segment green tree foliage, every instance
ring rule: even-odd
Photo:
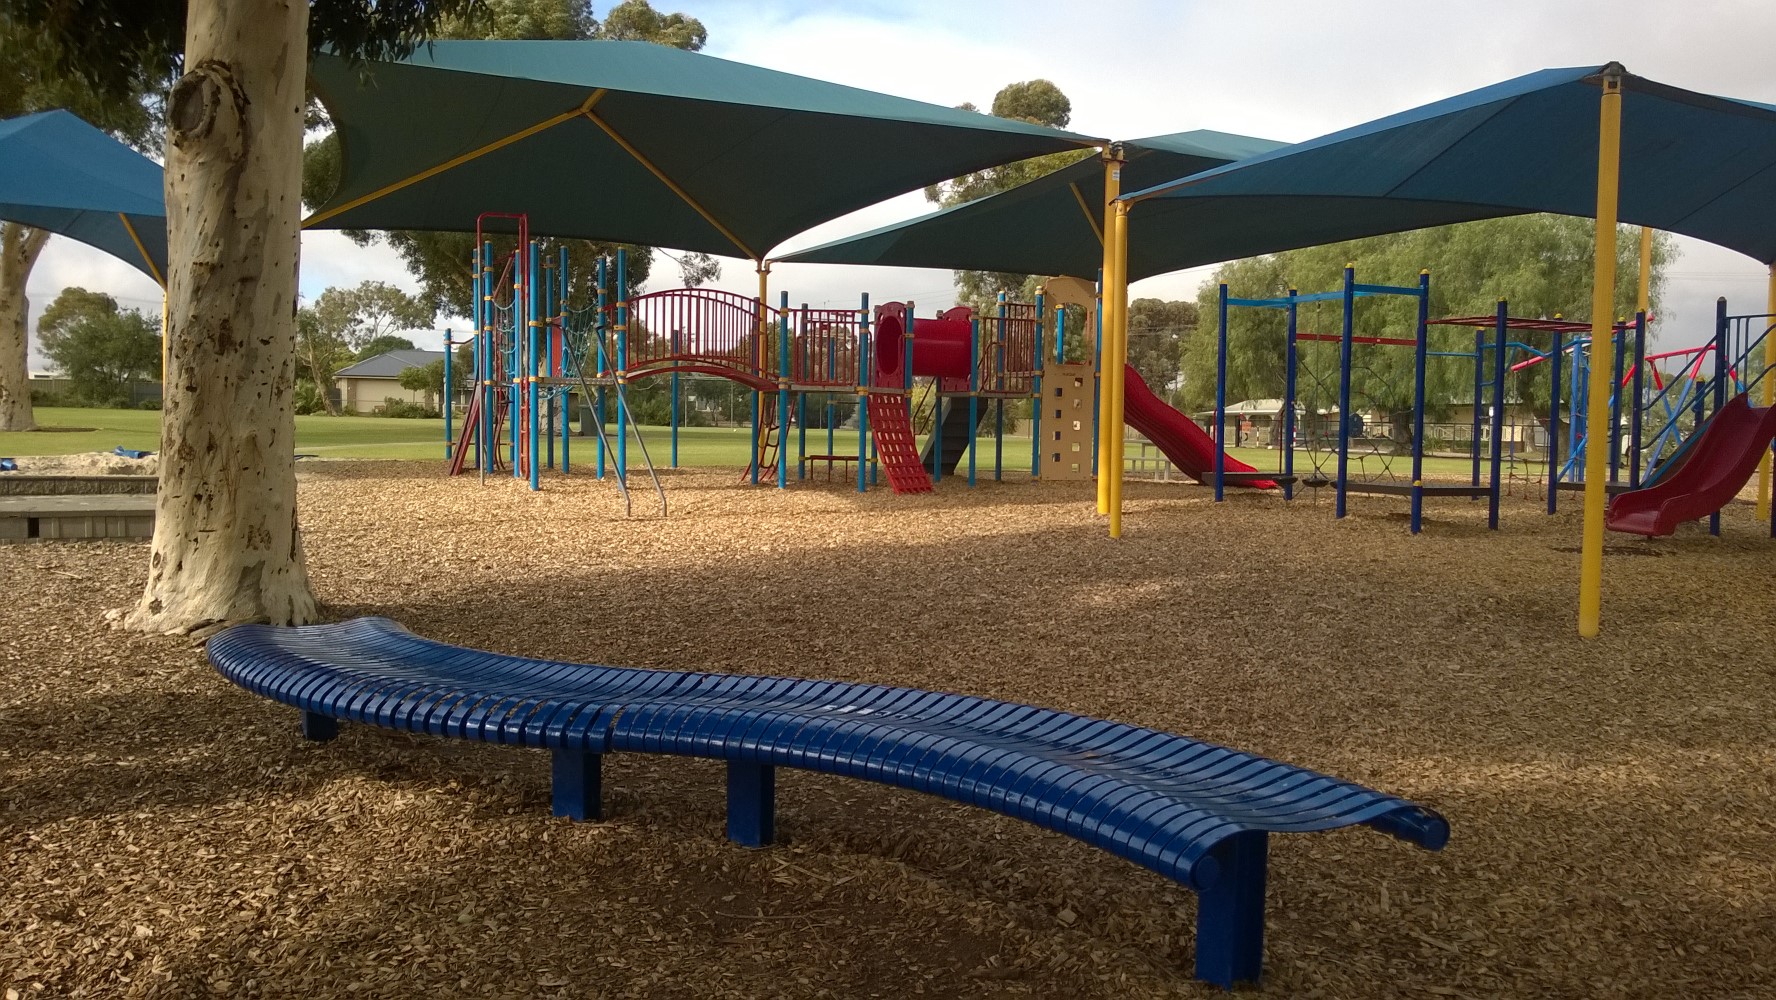
[[[339,412],[331,393],[339,370],[353,362],[398,349],[413,349],[413,342],[393,331],[426,327],[434,317],[426,302],[386,283],[367,281],[353,288],[327,288],[312,305],[298,310],[296,351],[298,387],[298,413]]]
[[[1217,283],[1227,283],[1232,297],[1281,297],[1292,287],[1302,292],[1338,290],[1346,262],[1355,264],[1358,282],[1415,286],[1421,269],[1431,271],[1430,317],[1493,314],[1499,298],[1507,298],[1513,317],[1588,319],[1595,224],[1587,219],[1550,215],[1531,215],[1460,224],[1286,252],[1227,263],[1203,287],[1197,303],[1206,320],[1184,344],[1185,406],[1195,409],[1212,405],[1215,387]],[[1282,310],[1233,308],[1229,312],[1228,400],[1281,397],[1285,378],[1285,330]],[[1397,430],[1412,403],[1414,351],[1405,347],[1357,345],[1353,359],[1353,397],[1359,405],[1394,412]],[[1300,352],[1298,391],[1301,404],[1314,410],[1335,407],[1338,344],[1303,343]],[[1354,315],[1355,334],[1411,338],[1417,313],[1414,299],[1391,297],[1358,298]],[[1473,395],[1473,365],[1463,359],[1431,359],[1427,369],[1427,407],[1433,414]],[[1615,300],[1618,317],[1632,314],[1637,294],[1639,229],[1621,227]],[[1508,377],[1507,394],[1537,409],[1547,406],[1549,366],[1539,365]],[[1341,322],[1339,302],[1301,306],[1298,323],[1300,332],[1338,334]],[[1664,270],[1677,254],[1671,236],[1655,236],[1651,293],[1655,313],[1664,288]],[[1473,351],[1475,337],[1471,328],[1431,327],[1431,350]],[[1518,330],[1512,339],[1545,350],[1552,340],[1549,335]]]
[[[131,401],[131,385],[136,382],[159,380],[161,369],[161,346],[157,319],[133,309],[121,309],[111,296],[75,287],[66,288],[40,317],[39,336],[44,354],[68,377],[73,395],[88,406],[127,406]]]
[[[1056,153],[993,167],[926,188],[926,200],[948,208],[1017,187],[1091,155],[1089,150]],[[990,112],[995,115],[1055,128],[1065,128],[1071,120],[1071,101],[1057,86],[1045,78],[1008,84],[997,93]],[[1037,278],[1027,275],[985,271],[963,270],[954,272],[959,301],[983,313],[990,313],[1001,291],[1014,301],[1031,302],[1037,289]],[[960,108],[978,112],[976,105],[965,103]]]
[[[406,337],[394,334],[385,333],[373,337],[355,352],[355,360],[363,360],[398,350],[413,350],[417,348],[412,340]]]
[[[708,38],[702,22],[681,13],[664,14],[653,9],[646,0],[627,0],[612,8],[601,23],[586,0],[483,0],[470,11],[441,20],[435,37],[443,39],[641,40],[697,52]],[[381,239],[397,252],[422,288],[420,293],[435,310],[462,316],[470,315],[474,248],[473,233],[394,231],[379,234],[349,229],[345,234],[363,246]],[[654,252],[651,248],[598,241],[544,240],[544,261],[555,262],[560,246],[569,249],[570,301],[581,305],[590,294],[597,257],[611,255],[620,246],[628,251],[628,274],[632,290],[644,287],[652,272]],[[303,200],[311,209],[324,202],[337,185],[341,166],[337,135],[330,134],[309,144],[304,153]],[[679,266],[682,282],[693,287],[719,276],[719,264],[706,254],[666,254]],[[493,242],[500,261],[510,254],[514,241],[509,237],[496,237]]]
[[[1183,345],[1198,325],[1198,308],[1195,303],[1147,298],[1140,298],[1129,302],[1128,334],[1129,338],[1129,362],[1155,391],[1162,395],[1179,377]]]

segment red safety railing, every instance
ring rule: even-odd
[[[755,298],[724,290],[695,288],[667,290],[639,295],[628,302],[626,364],[629,373],[661,372],[677,368],[726,371],[752,379],[776,377],[779,311],[766,305],[764,312],[765,327],[761,332],[759,304]],[[608,306],[610,323],[615,323],[615,306]]]
[[[860,384],[859,349],[861,330],[861,314],[858,310],[828,309],[811,309],[804,306],[790,314],[791,381],[799,386],[854,388]]]

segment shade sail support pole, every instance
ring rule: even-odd
[[[1113,457],[1110,441],[1112,419],[1111,372],[1114,367],[1114,245],[1109,238],[1103,241],[1103,255],[1098,315],[1100,341],[1098,383],[1097,510],[1102,516],[1110,513],[1110,463]],[[1100,235],[1108,235],[1113,228],[1116,200],[1120,195],[1121,169],[1124,164],[1123,146],[1113,143],[1102,150],[1101,157],[1104,167],[1104,223]]]
[[[1609,356],[1599,352],[1611,349],[1616,260],[1623,66],[1612,62],[1601,74],[1594,267],[1588,359],[1590,364],[1586,422],[1592,437],[1585,455],[1584,512],[1580,570],[1579,633],[1584,638],[1595,638],[1600,632],[1608,450],[1600,445],[1610,424],[1611,366]]]
[[[1128,355],[1127,328],[1128,288],[1128,247],[1129,203],[1117,201],[1111,241],[1114,251],[1115,281],[1107,293],[1115,298],[1113,359],[1108,364],[1113,405],[1111,417],[1110,496],[1110,537],[1121,538],[1124,468],[1125,374]]]

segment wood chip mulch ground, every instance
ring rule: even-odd
[[[1694,527],[1661,542],[1611,538],[1603,638],[1575,638],[1577,498],[1551,519],[1528,496],[1508,503],[1503,533],[1486,532],[1482,504],[1433,501],[1425,535],[1407,534],[1402,499],[1358,497],[1341,523],[1328,503],[1242,494],[1217,507],[1201,486],[1130,484],[1126,539],[1109,540],[1082,484],[942,484],[935,495],[902,497],[815,484],[783,492],[741,486],[730,471],[670,474],[671,519],[624,518],[612,487],[580,476],[533,496],[512,480],[443,479],[434,463],[328,463],[304,468],[300,495],[310,568],[327,617],[385,614],[428,636],[507,652],[640,666],[821,676],[964,691],[1143,723],[1302,764],[1432,804],[1454,824],[1450,848],[1432,855],[1366,830],[1273,839],[1265,992],[1280,997],[1767,997],[1776,995],[1776,547],[1741,503],[1717,541]],[[145,576],[145,544],[50,543],[0,548],[0,996],[951,997],[1169,997],[1210,995],[1189,979],[1194,896],[1136,866],[1025,824],[911,793],[800,772],[779,776],[781,845],[753,852],[724,843],[719,765],[619,755],[606,765],[608,822],[576,825],[549,817],[546,756],[348,727],[333,745],[303,744],[292,712],[223,682],[189,641],[111,631],[102,612],[133,601]]]

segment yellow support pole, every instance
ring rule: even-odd
[[[1097,509],[1100,515],[1110,514],[1109,461],[1111,457],[1110,428],[1112,417],[1110,382],[1114,321],[1113,297],[1111,293],[1115,251],[1111,239],[1104,240],[1098,322],[1101,329],[1101,353],[1098,377]],[[1123,148],[1119,143],[1104,147],[1101,156],[1105,168],[1104,189],[1104,233],[1107,237],[1114,225],[1115,201],[1120,195],[1121,170],[1124,163]]]
[[[1130,206],[1127,202],[1117,202],[1111,239],[1114,249],[1114,282],[1106,288],[1105,297],[1114,301],[1114,358],[1109,363],[1112,402],[1109,501],[1110,537],[1119,538],[1122,533],[1122,504],[1124,469],[1125,370],[1128,354],[1127,327],[1128,285],[1128,217]]]
[[[1590,371],[1586,420],[1588,445],[1586,449],[1578,627],[1582,638],[1595,638],[1600,632],[1608,447],[1612,369],[1610,354],[1616,263],[1620,154],[1622,66],[1612,63],[1603,70],[1599,125],[1595,247],[1589,352]]]
[[[1760,523],[1767,523],[1770,519],[1772,496],[1772,456],[1767,449],[1760,461],[1757,500],[1757,513]],[[1762,406],[1769,407],[1776,405],[1776,373],[1769,370],[1776,365],[1776,330],[1765,334],[1764,358],[1765,372],[1763,379]],[[1771,263],[1769,271],[1766,312],[1770,316],[1764,321],[1767,328],[1776,323],[1776,263]]]

